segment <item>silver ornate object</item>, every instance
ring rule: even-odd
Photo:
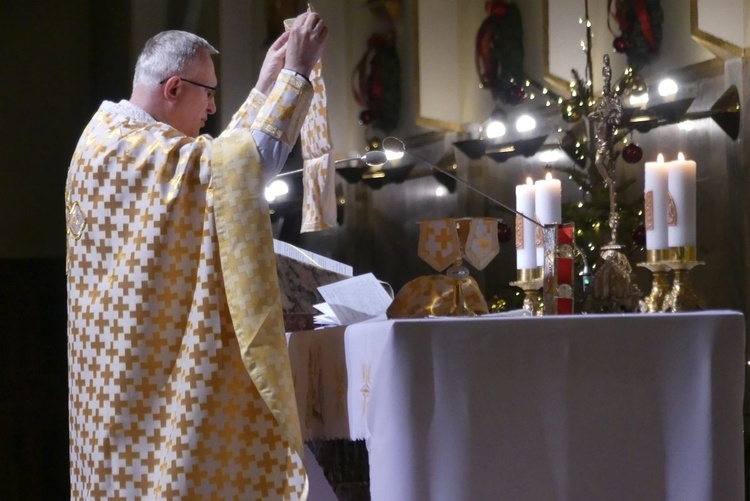
[[[588,117],[595,133],[596,148],[595,165],[609,191],[610,205],[609,223],[611,235],[610,242],[601,248],[598,266],[584,303],[584,311],[592,313],[636,312],[642,295],[634,281],[633,270],[617,239],[617,234],[620,217],[617,205],[617,183],[616,162],[614,152],[616,130],[622,116],[622,108],[619,98],[612,92],[611,85],[612,72],[608,55],[604,55],[602,72],[604,80],[602,96],[596,100],[593,111]]]

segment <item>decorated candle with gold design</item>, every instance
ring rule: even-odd
[[[551,173],[548,172],[544,180],[539,180],[535,182],[535,208],[536,220],[542,225],[562,223],[561,206],[561,200],[562,194],[561,181],[552,177]],[[535,229],[535,241],[537,266],[543,266],[544,260],[543,229],[537,226]]]
[[[646,250],[662,250],[668,248],[667,212],[668,186],[668,164],[664,162],[663,154],[658,154],[656,162],[645,162],[644,181],[644,220],[646,232]]]
[[[683,154],[679,153],[678,160],[668,163],[668,242],[669,247],[696,246],[696,162],[685,159]]]
[[[517,269],[533,269],[537,268],[535,237],[535,225],[526,218],[516,215],[516,235]],[[527,178],[526,184],[516,186],[516,211],[528,217],[533,219],[535,214],[535,187],[531,178]]]

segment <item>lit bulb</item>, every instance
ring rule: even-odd
[[[527,132],[533,130],[536,126],[536,122],[531,116],[527,115],[522,115],[517,119],[516,124],[516,130],[519,132]]]
[[[282,180],[277,179],[272,182],[264,191],[265,198],[268,202],[272,202],[277,198],[288,194],[289,190],[287,183]]]
[[[665,98],[673,97],[677,93],[678,89],[678,85],[674,80],[670,79],[664,79],[659,83],[658,88],[659,95]]]
[[[693,121],[691,120],[687,120],[685,121],[680,123],[678,126],[679,129],[685,131],[689,131],[693,130],[695,125]]]
[[[560,159],[560,150],[555,149],[553,150],[547,150],[543,151],[540,155],[540,161],[547,163],[554,163]]]
[[[438,197],[442,197],[446,195],[447,193],[447,189],[443,186],[438,186],[435,190],[435,196]]]
[[[387,160],[391,161],[401,159],[404,155],[404,151],[396,151],[388,149],[384,150]]]
[[[636,93],[631,94],[629,98],[629,102],[630,106],[638,108],[645,107],[649,100],[649,96],[647,92],[645,92],[640,94]]]
[[[493,120],[487,125],[486,130],[486,134],[487,138],[492,139],[498,138],[504,136],[506,132],[506,127],[501,121]]]

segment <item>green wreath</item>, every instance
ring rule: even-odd
[[[355,101],[361,106],[365,108],[360,114],[360,122],[381,130],[387,134],[393,131],[397,126],[400,118],[401,96],[401,89],[400,85],[401,75],[399,56],[396,49],[395,34],[391,32],[386,34],[378,33],[371,36],[367,44],[367,49],[356,66],[352,75],[352,90]]]
[[[616,36],[613,44],[616,51],[627,54],[628,64],[634,68],[640,68],[652,62],[658,55],[663,37],[662,25],[664,20],[664,14],[659,0],[608,0],[608,7],[611,15],[610,19],[616,22],[620,31],[619,37],[615,34],[609,22],[610,29]]]

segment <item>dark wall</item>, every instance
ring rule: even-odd
[[[0,260],[0,316],[2,320],[2,348],[0,354],[0,500],[65,500],[69,495],[67,395],[66,320],[64,258]]]
[[[2,168],[0,172],[0,232],[0,258],[59,257],[64,254],[64,226],[63,193],[68,164],[80,132],[103,96],[126,97],[130,84],[123,74],[121,59],[127,58],[129,7],[127,2],[101,2],[74,0],[63,2],[16,2],[5,5],[0,21],[0,38],[2,74],[0,81],[0,100]]]
[[[69,497],[66,330],[64,190],[67,168],[80,132],[103,98],[118,99],[127,97],[130,89],[129,48],[130,2],[120,1],[69,0],[64,2],[4,2],[0,23],[0,118],[0,214],[0,316],[2,320],[0,358],[0,500],[63,500]]]

